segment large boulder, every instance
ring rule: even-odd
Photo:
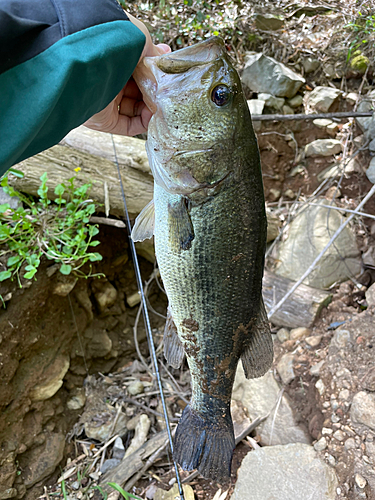
[[[283,446],[276,446],[260,448],[248,453],[244,459],[238,472],[238,477],[231,500],[275,500],[306,500],[310,499],[323,500],[335,500],[338,483],[334,469],[321,460],[312,446],[300,443],[296,443]]]
[[[324,198],[316,201],[316,205],[305,207],[289,225],[287,239],[279,243],[276,249],[277,259],[279,263],[276,273],[297,282],[327,244],[333,235],[340,226],[344,219],[342,215],[334,208],[330,209],[319,205],[326,205],[328,201]],[[361,272],[361,261],[354,233],[347,225],[331,246],[327,250],[316,267],[304,281],[307,285],[318,288],[327,288],[335,282],[342,281],[357,275]]]
[[[284,97],[291,98],[297,93],[301,86],[305,83],[305,79],[300,75],[288,68],[283,64],[270,57],[266,56],[261,53],[249,52],[245,58],[245,66],[242,75],[242,81],[253,91],[258,92],[267,93],[277,97]]]

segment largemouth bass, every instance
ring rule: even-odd
[[[135,78],[153,115],[149,125],[146,148],[155,182],[154,199],[137,218],[132,234],[134,241],[141,241],[154,235],[157,260],[169,302],[168,315],[164,337],[164,355],[172,367],[179,367],[185,354],[191,372],[192,386],[191,402],[184,410],[177,428],[174,444],[174,457],[184,470],[198,469],[203,476],[221,482],[230,477],[231,460],[235,444],[230,408],[232,388],[238,362],[241,357],[246,376],[250,378],[262,376],[271,366],[273,355],[272,340],[261,293],[267,227],[259,153],[248,108],[238,75],[220,38],[214,37],[203,42],[160,57],[146,58],[135,74]]]

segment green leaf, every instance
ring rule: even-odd
[[[5,211],[10,209],[10,205],[7,203],[0,205],[0,213],[4,213]]]
[[[62,264],[59,270],[63,275],[69,275],[71,273],[72,267],[71,265],[66,264]]]
[[[45,172],[41,175],[43,176],[40,176],[40,180],[44,183],[46,182],[48,177],[47,176],[47,172]]]
[[[24,176],[23,172],[20,171],[16,169],[12,168],[10,168],[8,172],[15,176],[15,177],[19,178],[23,178]]]
[[[34,268],[32,269],[26,273],[24,274],[24,278],[28,279],[32,279],[36,273],[38,269]],[[27,267],[29,267],[28,265]]]
[[[100,261],[103,259],[102,255],[96,252],[94,253],[89,254],[89,259],[91,262]]]
[[[89,236],[92,237],[98,234],[99,232],[99,228],[95,225],[90,225],[88,228]]]
[[[4,271],[0,272],[0,282],[1,282],[11,277],[12,275],[11,271],[7,270],[8,271]]]
[[[58,184],[55,188],[54,193],[59,196],[63,196],[62,195],[65,191],[64,185],[62,184]]]
[[[18,263],[21,259],[22,258],[18,255],[14,256],[12,256],[8,258],[7,263],[7,267],[10,267]]]
[[[89,246],[95,247],[99,245],[100,243],[100,241],[96,240],[92,241],[91,241]]]

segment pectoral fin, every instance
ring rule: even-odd
[[[180,250],[189,250],[191,247],[191,243],[194,238],[194,233],[192,224],[186,205],[185,198],[180,197],[178,201],[168,204],[168,216],[169,238],[173,249]]]
[[[242,364],[245,372],[246,378],[255,378],[263,376],[271,366],[273,359],[273,343],[266,310],[264,305],[263,298],[260,299],[260,310],[256,322],[252,328],[247,346],[241,356]]]
[[[154,232],[155,220],[154,202],[152,199],[144,208],[141,212],[136,219],[134,226],[132,230],[131,237],[135,242],[140,241],[144,241],[145,239],[149,239],[153,237]]]
[[[164,355],[167,361],[172,367],[177,369],[181,366],[184,356],[184,352],[182,344],[178,336],[177,329],[168,306],[167,314],[167,318],[165,327],[164,332]]]

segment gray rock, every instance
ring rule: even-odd
[[[102,358],[106,356],[111,352],[112,348],[112,341],[105,330],[101,331],[96,331],[93,336],[88,346],[91,357],[96,358]]]
[[[284,22],[284,20],[280,17],[270,14],[256,14],[255,16],[255,20],[256,26],[258,29],[266,31],[271,30],[273,31],[278,30],[283,26]]]
[[[110,459],[105,460],[101,468],[100,469],[101,473],[104,474],[109,470],[113,469],[115,467],[120,464],[121,460],[112,458]]]
[[[322,380],[320,378],[315,384],[315,386],[321,396],[324,394],[325,390],[325,386]]]
[[[320,343],[322,339],[322,335],[313,335],[315,336],[310,336],[305,339],[306,343],[310,346],[313,347],[317,347]]]
[[[288,105],[284,105],[282,109],[284,115],[287,115],[294,114],[294,110],[289,106]]]
[[[287,105],[288,105],[292,108],[296,108],[300,107],[303,103],[303,98],[301,95],[297,95],[287,101]]]
[[[248,500],[251,496],[251,500],[308,500],[312,499],[319,500],[335,500],[338,483],[335,472],[320,459],[312,446],[300,443],[283,446],[276,446],[260,448],[247,454],[238,472],[238,477],[231,500]]]
[[[351,333],[347,330],[343,329],[340,329],[335,331],[335,333],[332,338],[330,344],[330,346],[335,347],[341,349],[347,347],[352,341],[352,337]]]
[[[16,497],[18,494],[18,492],[16,488],[7,488],[7,489],[0,491],[0,500],[5,500]]]
[[[129,385],[127,388],[127,390],[129,394],[134,396],[140,394],[144,392],[144,385],[140,380],[136,380],[129,384]]]
[[[73,391],[73,392],[70,398],[67,402],[67,406],[69,410],[78,410],[84,407],[86,400],[86,396],[83,388],[78,388]]]
[[[333,139],[318,139],[310,143],[305,146],[305,156],[308,157],[328,156],[335,155],[341,153],[342,149],[342,145],[340,141]]]
[[[350,413],[350,417],[353,423],[360,425],[362,424],[374,430],[375,430],[375,394],[364,391],[359,391],[353,398]]]
[[[121,460],[124,457],[125,453],[125,448],[122,440],[121,437],[117,437],[114,443],[114,445],[112,451],[112,458],[115,459]]]
[[[276,97],[270,94],[264,93],[259,93],[258,95],[258,99],[264,101],[265,105],[265,106],[276,109],[276,110],[281,111],[285,103],[285,99],[284,98]]]
[[[305,73],[310,73],[315,71],[319,68],[320,64],[320,62],[316,59],[310,58],[312,57],[308,57],[303,60],[302,64],[304,68]]]
[[[368,147],[370,152],[373,153],[375,152],[375,139],[372,139],[370,142]]]
[[[328,444],[327,441],[327,440],[323,435],[314,445],[314,449],[317,451],[322,451],[326,449]]]
[[[342,441],[345,439],[345,434],[339,429],[333,433],[333,438],[341,442]]]
[[[374,282],[368,289],[365,294],[366,300],[369,307],[374,306],[375,306],[375,284]]]
[[[338,399],[340,400],[347,401],[349,399],[350,395],[350,391],[347,389],[341,389],[338,395]]]
[[[367,483],[366,479],[364,477],[357,473],[355,476],[355,481],[357,485],[360,489],[364,489]]]
[[[246,407],[251,420],[264,416],[271,412],[269,418],[258,426],[256,430],[261,438],[261,443],[265,445],[287,444],[294,442],[310,443],[311,441],[308,432],[298,426],[294,417],[292,409],[288,399],[284,393],[281,400],[274,423],[273,433],[271,438],[271,432],[275,406],[280,394],[280,388],[273,375],[272,372],[267,372],[262,378],[248,380],[245,376],[242,366],[239,364],[235,380],[232,397],[235,400],[240,401]]]
[[[295,374],[293,369],[294,355],[291,353],[285,353],[280,359],[277,365],[277,370],[282,380],[285,385],[289,384],[295,377]]]
[[[324,119],[317,119],[313,120],[313,124],[319,128],[325,128],[333,123],[332,120],[322,118]]]
[[[370,116],[371,117],[355,118],[362,131],[368,135],[369,128],[371,128],[369,135],[370,138],[375,138],[375,133],[374,135],[375,127],[375,120],[374,115]],[[373,103],[375,100],[375,91],[370,91],[361,101],[358,106],[357,109],[358,112],[363,112],[372,111],[374,107]]]
[[[265,103],[263,100],[259,99],[249,99],[251,100],[247,100],[247,102],[250,112],[251,116],[256,115],[261,115],[263,112],[264,107]],[[257,121],[253,122],[253,127],[255,132],[259,132],[261,129],[262,123]]]
[[[57,279],[53,286],[52,291],[52,293],[61,296],[65,297],[66,296],[73,290],[78,280],[78,278],[72,275],[63,275],[60,273],[57,274]]]
[[[242,76],[242,80],[252,91],[267,93],[277,97],[284,97],[291,98],[297,93],[301,86],[305,83],[305,79],[300,75],[294,72],[281,63],[270,57],[266,56],[261,53],[256,53],[248,53],[245,59],[245,65]]]
[[[314,376],[318,376],[320,375],[320,371],[322,367],[324,364],[324,360],[319,361],[321,362],[316,363],[316,364],[311,366],[310,370],[310,374]]]
[[[314,202],[319,206],[309,206],[292,221],[290,225],[287,239],[276,244],[276,253],[279,264],[276,270],[277,274],[296,281],[300,278],[327,244],[342,222],[342,216],[335,210],[330,210],[324,207],[320,207],[319,204],[326,204],[326,198]],[[331,245],[325,253],[314,270],[306,279],[304,283],[310,286],[323,289],[328,287],[337,281],[343,281],[352,276],[358,275],[361,271],[361,262],[355,235],[348,225],[335,240],[335,245]]]
[[[359,94],[353,92],[349,92],[345,97],[345,100],[351,105],[355,105],[359,96]]]
[[[370,162],[368,169],[366,171],[366,175],[370,182],[374,184],[375,184],[375,157],[373,157]]]
[[[21,206],[22,206],[22,202],[21,201],[17,196],[13,196],[13,197],[6,193],[4,191],[2,187],[0,187],[0,205],[2,205],[8,203],[11,209],[16,209]]]
[[[351,437],[346,440],[344,445],[347,450],[355,449],[356,447],[355,439]]]
[[[341,93],[341,91],[337,89],[330,87],[317,86],[313,91],[305,96],[305,105],[306,111],[312,110],[322,112],[324,113],[328,111],[332,104],[337,100]]]
[[[282,343],[290,339],[290,335],[289,331],[285,328],[282,328],[278,330],[277,335],[278,340]]]

